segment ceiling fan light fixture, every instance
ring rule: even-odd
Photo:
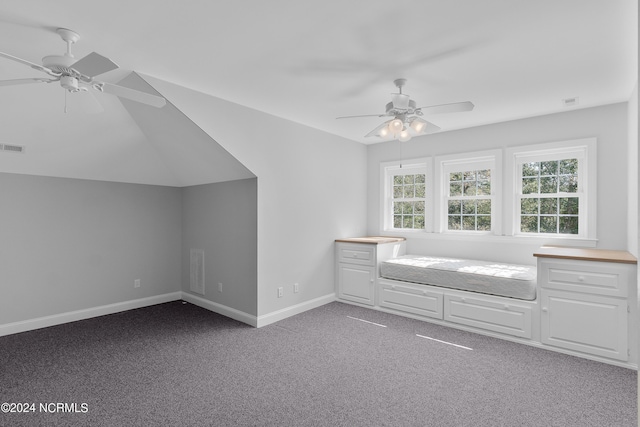
[[[381,138],[387,137],[390,133],[389,127],[388,126],[384,126],[384,127],[380,129],[378,136],[383,137]]]
[[[402,142],[405,142],[411,139],[412,136],[408,130],[409,129],[403,129],[399,134],[397,139]]]
[[[388,126],[391,133],[397,133],[403,130],[404,125],[403,121],[397,118],[390,122]]]
[[[426,127],[426,123],[423,121],[416,118],[414,119],[413,119],[410,125],[411,128],[418,134],[419,134],[423,133]]]
[[[79,90],[78,81],[75,77],[69,76],[62,76],[60,79],[60,83],[63,88],[71,92],[75,92]]]

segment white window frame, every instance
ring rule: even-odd
[[[418,233],[431,232],[433,227],[433,198],[432,167],[432,159],[429,157],[425,158],[412,159],[401,163],[397,161],[393,162],[382,162],[380,172],[382,193],[381,202],[381,230],[393,233],[409,233],[413,234]],[[406,172],[406,174],[425,174],[425,229],[415,229],[393,228],[393,177],[399,174],[395,172]]]
[[[596,240],[596,214],[597,210],[596,197],[597,180],[596,155],[597,151],[596,138],[586,138],[575,140],[563,141],[519,147],[514,147],[507,149],[506,168],[513,178],[508,181],[508,187],[506,191],[507,199],[505,203],[512,208],[507,227],[511,235],[519,237],[537,237],[551,240],[556,239],[577,240],[581,239]],[[579,197],[579,234],[541,233],[520,233],[520,197],[522,189],[522,167],[523,163],[558,160],[568,158],[578,158],[578,193],[566,193],[568,197]],[[557,193],[561,195],[565,193]]]
[[[465,235],[500,235],[502,231],[502,157],[502,150],[489,150],[480,152],[458,154],[436,157],[435,164],[434,197],[438,201],[434,214],[435,231],[441,233]],[[491,231],[448,230],[449,173],[458,172],[491,169],[491,195],[485,198],[491,199]]]

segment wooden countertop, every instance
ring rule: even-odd
[[[632,264],[637,264],[637,259],[633,255],[626,251],[583,248],[547,246],[542,246],[533,255],[537,257],[546,258],[554,258],[580,260],[607,262],[623,263]]]
[[[353,238],[335,239],[336,242],[354,243],[377,244],[391,243],[405,241],[406,239],[402,237],[395,237],[373,236],[366,237],[359,237]]]

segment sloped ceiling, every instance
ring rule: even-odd
[[[38,63],[44,55],[64,53],[65,46],[54,30],[59,27],[71,28],[82,36],[72,48],[77,59],[93,51],[113,59],[121,68],[160,79],[362,143],[375,143],[381,140],[362,137],[384,120],[377,117],[337,120],[337,116],[382,113],[395,88],[392,81],[400,76],[409,80],[404,90],[422,106],[469,100],[477,106],[472,112],[429,117],[444,131],[628,100],[637,79],[637,46],[638,6],[636,0],[508,0],[396,1],[366,0],[299,2],[289,0],[220,2],[203,1],[113,0],[107,3],[82,0],[3,0],[0,4],[0,51]],[[67,94],[53,83],[0,87],[0,142],[27,146],[26,155],[0,154],[0,171],[182,186],[225,177],[208,175],[200,149],[208,144],[215,145],[214,136],[203,135],[174,110],[175,120],[157,119],[149,109],[102,94]],[[0,57],[0,80],[41,76],[40,72]],[[209,148],[208,157],[228,160],[218,148]],[[116,72],[100,77],[116,82],[128,73]],[[231,167],[228,177],[250,173],[241,167]],[[561,99],[579,97],[578,105],[566,108]],[[197,142],[189,149],[181,135]]]

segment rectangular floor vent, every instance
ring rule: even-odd
[[[204,267],[204,251],[197,249],[190,249],[190,290],[195,293],[203,295],[205,294]]]
[[[7,152],[20,153],[24,153],[25,149],[25,147],[24,146],[9,144],[0,144],[0,151]]]

